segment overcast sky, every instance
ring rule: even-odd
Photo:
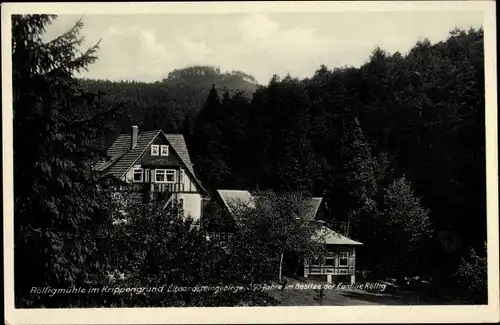
[[[331,68],[337,66],[359,66],[367,60],[370,53],[377,45],[389,52],[399,51],[405,53],[420,39],[427,37],[433,43],[445,39],[454,27],[466,28],[482,26],[482,12],[452,12],[366,12],[335,13],[201,14],[115,15],[61,15],[47,31],[46,38],[53,38],[67,30],[82,16],[84,24],[82,35],[86,36],[86,47],[102,39],[97,62],[92,65],[84,76],[88,77],[115,80],[157,81],[166,76],[171,70],[191,65],[213,65],[225,70],[239,70],[251,74],[262,84],[266,84],[273,74],[283,76],[287,74],[301,78],[311,76],[321,63]]]

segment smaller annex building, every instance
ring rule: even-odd
[[[321,219],[318,213],[323,202],[322,197],[312,197],[305,201],[306,206],[302,218],[318,225],[318,229],[313,238],[325,242],[327,253],[325,257],[312,259],[307,258],[303,259],[303,276],[307,278],[312,277],[320,279],[329,283],[334,282],[355,283],[356,262],[356,248],[363,244],[340,234],[321,224]],[[248,190],[217,190],[216,196],[210,202],[211,208],[207,209],[207,213],[217,211],[215,221],[219,220],[225,225],[231,225],[235,207],[242,204],[246,205],[251,208],[255,208],[256,204],[255,198]],[[211,235],[214,239],[227,240],[231,237],[232,227],[219,228],[221,232],[212,231]],[[214,219],[212,215],[212,223]]]

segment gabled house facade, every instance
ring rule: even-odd
[[[185,217],[190,216],[195,222],[199,222],[202,214],[202,202],[206,192],[195,174],[183,134],[167,134],[160,130],[140,132],[137,126],[132,126],[130,134],[121,134],[113,143],[107,152],[110,159],[97,165],[95,169],[105,175],[114,177],[130,185],[139,198],[146,201],[154,197],[167,204],[179,204]]]
[[[323,200],[321,197],[311,197],[305,203],[302,219],[315,224],[318,228],[312,239],[324,242],[327,252],[326,256],[312,259],[306,258],[302,260],[303,277],[307,278],[319,278],[325,280],[329,283],[336,282],[355,283],[356,263],[356,248],[363,244],[342,235],[323,225],[320,212]],[[219,218],[224,218],[224,224],[227,225],[227,217],[233,214],[236,207],[241,204],[245,205],[251,208],[256,208],[256,200],[249,191],[241,190],[217,190],[217,196],[212,200],[212,204],[219,206]],[[231,229],[226,228],[222,237],[229,238]],[[212,236],[221,236],[214,231]]]

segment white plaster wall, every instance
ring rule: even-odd
[[[183,182],[184,186],[184,191],[193,191],[198,192],[197,186],[196,185],[194,181],[192,180],[190,175],[189,172],[184,169],[184,178]]]
[[[192,217],[194,221],[198,221],[200,219],[201,215],[202,197],[200,194],[196,193],[179,193],[177,197],[184,198],[184,214],[187,218],[187,216],[191,216]]]

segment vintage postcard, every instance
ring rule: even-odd
[[[499,320],[497,95],[495,9],[494,1],[303,2],[67,3],[2,4],[2,75],[5,310],[7,324],[193,324],[240,323],[493,322]]]

